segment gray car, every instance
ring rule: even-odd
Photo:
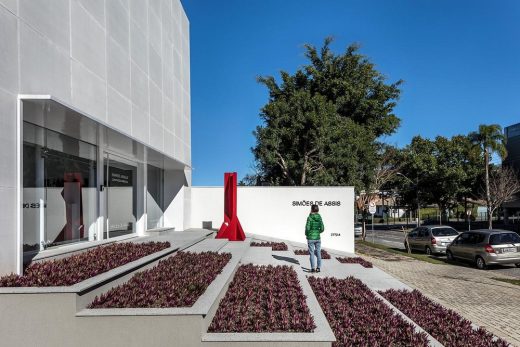
[[[425,252],[429,255],[437,253],[445,253],[447,247],[459,234],[456,230],[448,226],[436,225],[438,226],[421,226],[414,229],[408,233],[405,239],[405,248],[410,247],[411,250],[416,250]]]
[[[458,259],[472,262],[476,264],[477,268],[484,269],[489,265],[502,264],[514,264],[520,268],[520,236],[514,232],[502,230],[476,230],[463,233],[450,244],[447,249],[447,257],[449,260]]]
[[[361,236],[362,234],[362,224],[360,223],[355,223],[354,228],[354,236]]]

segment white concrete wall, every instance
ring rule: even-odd
[[[245,232],[255,234],[298,242],[306,242],[305,233],[305,223],[310,210],[310,205],[313,201],[321,202],[320,211],[326,228],[322,236],[322,246],[329,248],[347,252],[354,252],[354,234],[353,230],[354,218],[354,189],[350,187],[238,187],[237,197],[238,201],[238,216]],[[212,221],[214,228],[219,228],[223,221],[224,195],[222,187],[190,187],[191,201],[190,227],[201,227],[203,221]]]
[[[172,227],[176,230],[184,230],[185,197],[185,185],[187,185],[185,172],[180,170],[165,170],[164,175],[164,189],[165,193],[164,200],[165,209],[164,214],[164,227]]]
[[[17,168],[17,94],[37,94],[50,95],[97,120],[183,163],[191,165],[191,146],[189,22],[179,0],[0,0],[0,159],[0,225],[0,273],[16,270],[17,230]]]

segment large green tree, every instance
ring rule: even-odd
[[[246,177],[245,182],[251,184],[288,185],[355,185],[359,191],[370,186],[374,178],[374,174],[381,145],[378,140],[381,136],[393,133],[399,125],[400,120],[393,112],[400,93],[400,81],[387,84],[385,78],[366,57],[358,52],[358,45],[349,45],[343,54],[336,54],[329,48],[333,39],[327,38],[320,50],[311,45],[305,45],[305,55],[309,62],[292,74],[281,70],[279,81],[272,76],[261,77],[257,80],[268,88],[269,100],[260,112],[262,124],[255,129],[256,145],[252,149],[255,159],[256,174]]]
[[[426,139],[419,136],[414,137],[409,145],[403,151],[403,162],[402,171],[407,177],[416,178],[418,183],[410,190],[404,189],[404,197],[412,205],[416,205],[417,189],[419,189],[420,205],[436,204],[442,212],[441,217],[445,211],[458,205],[469,197],[477,195],[476,189],[481,165],[480,158],[476,155],[469,137],[460,135],[449,138],[438,136],[433,140]],[[407,185],[407,182],[402,182]]]
[[[505,158],[507,154],[505,144],[505,137],[499,124],[492,124],[490,125],[480,125],[478,131],[470,133],[469,137],[473,143],[479,150],[484,159],[485,181],[485,197],[487,209],[488,228],[492,230],[492,216],[493,212],[490,189],[490,164],[492,159],[492,155],[496,153],[503,159]]]

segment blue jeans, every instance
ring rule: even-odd
[[[321,240],[307,240],[308,244],[308,248],[310,256],[310,261],[311,269],[315,269],[315,257],[317,257],[317,268],[321,268]]]

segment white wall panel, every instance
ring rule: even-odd
[[[140,141],[145,143],[149,143],[149,116],[147,112],[138,108],[134,104],[132,107],[132,135]]]
[[[143,31],[147,32],[148,24],[148,0],[130,0],[130,11],[131,17],[140,28]]]
[[[12,188],[16,187],[16,172],[14,163],[16,163],[16,138],[12,135],[16,133],[16,117],[8,115],[16,115],[16,99],[15,95],[6,92],[0,89],[0,147],[2,150],[2,156],[0,162],[0,187],[8,187]],[[14,204],[14,201],[10,202]]]
[[[104,28],[105,26],[105,0],[72,0],[72,3],[79,1],[79,2],[98,23],[99,24]]]
[[[0,274],[4,274],[16,271],[17,265],[17,240],[16,233],[17,225],[15,215],[16,217],[16,188],[8,188],[0,187],[0,208],[2,212],[0,215],[0,224],[3,228],[0,228]]]
[[[19,0],[19,7],[20,11],[19,15],[26,23],[39,32],[52,42],[66,51],[70,51],[69,3],[69,0],[54,0],[51,2],[46,1],[24,0]]]
[[[108,75],[108,84],[120,92],[120,93],[129,98],[131,97],[130,84],[130,56],[128,51],[123,49],[124,48],[111,38],[107,39],[107,53]]]
[[[131,50],[131,57],[132,61],[136,63],[147,75],[148,73],[148,52],[147,48],[148,44],[147,37],[147,28],[143,29],[132,19],[130,26],[131,32],[131,44],[130,42]]]
[[[70,54],[54,44],[41,34],[35,31],[30,27],[22,22],[20,26],[20,92],[28,94],[50,94],[67,102],[70,100],[71,88],[70,67],[71,61],[69,55]]]
[[[18,28],[16,16],[3,7],[0,7],[0,31],[1,35],[0,44],[0,87],[12,92],[16,92],[18,89]]]
[[[88,68],[99,76],[105,79],[106,73],[106,50],[105,31],[103,27],[96,21],[92,15],[87,12],[79,2],[73,0],[71,3],[71,21],[72,25],[71,32],[71,57],[79,61]]]
[[[321,236],[323,247],[346,252],[354,252],[354,191],[352,187],[238,187],[237,199],[238,199],[237,211],[243,229],[247,233],[305,243],[305,224],[312,202],[321,203],[320,212],[324,222],[325,230]],[[212,221],[214,227],[219,228],[223,222],[224,194],[222,187],[191,187],[191,206],[190,227],[201,227],[203,221]]]
[[[150,118],[150,144],[154,147],[160,150],[163,150],[163,129],[162,125],[157,122],[152,118]]]
[[[162,92],[153,81],[149,80],[149,90],[150,110],[150,114],[152,118],[156,119],[159,123],[163,124],[163,113],[162,108],[163,110],[162,99]]]
[[[13,13],[13,14],[17,14],[18,12],[18,1],[16,0],[0,0],[0,4],[6,7],[6,9]]]
[[[149,109],[149,102],[148,77],[146,73],[139,68],[136,64],[132,63],[131,72],[131,96],[133,101],[140,109],[148,111]]]
[[[91,72],[78,62],[72,61],[72,102],[74,106],[86,113],[99,120],[106,121],[107,117],[106,112],[107,92],[107,88],[105,80],[98,77],[98,76]]]
[[[132,134],[132,122],[128,122],[128,116],[131,114],[132,110],[130,101],[110,86],[108,89],[108,101],[107,105],[108,109],[107,115],[108,119],[108,123],[116,129],[128,135]]]
[[[120,1],[112,0],[106,0],[106,4],[107,26],[109,36],[115,40],[125,51],[129,52],[129,11],[124,7]]]

